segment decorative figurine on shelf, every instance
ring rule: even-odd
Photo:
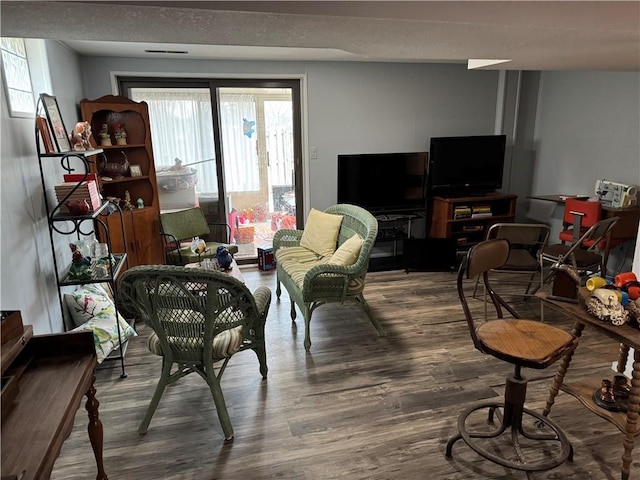
[[[600,387],[595,390],[592,397],[594,402],[599,406],[607,410],[617,412],[627,412],[627,407],[628,399],[630,395],[631,387],[627,377],[623,374],[617,374],[613,377],[613,381],[608,379],[603,379]]]
[[[144,201],[141,197],[136,200],[137,208],[140,209],[144,208]]]
[[[629,302],[626,307],[625,307],[629,314],[628,324],[635,328],[640,328],[640,298]]]
[[[113,161],[109,162],[109,158],[105,155],[103,155],[103,161],[100,167],[100,174],[102,178],[106,176],[112,179],[118,180],[123,179],[125,175],[129,174],[129,163],[128,158],[125,152],[121,151],[123,158],[122,162],[117,161]],[[116,158],[111,158],[114,160]]]
[[[117,123],[114,127],[114,135],[116,139],[116,144],[119,145],[127,145],[127,143],[126,139],[127,135],[123,124],[121,123]]]
[[[74,216],[80,216],[87,215],[91,209],[89,204],[86,199],[81,200],[69,200],[65,202],[65,205],[69,211],[70,214]]]
[[[100,145],[103,146],[112,146],[111,139],[108,129],[108,124],[102,124],[102,127],[100,132],[99,133],[100,141]]]
[[[91,258],[84,255],[75,243],[69,243],[72,253],[72,263],[69,272],[69,277],[74,280],[87,279],[92,278],[91,265]]]
[[[121,201],[121,199],[116,197],[115,197],[110,196],[105,199],[110,203],[108,204],[105,210],[107,214],[111,214],[117,212]]]
[[[91,127],[88,121],[78,122],[70,134],[69,139],[72,146],[72,150],[77,151],[82,151],[91,150],[92,148],[90,141],[91,133]]]
[[[124,210],[134,210],[135,208],[131,202],[131,198],[130,194],[128,190],[125,190],[125,193],[122,208]]]
[[[224,245],[217,246],[217,248],[215,257],[220,267],[226,270],[230,269],[233,259],[233,258],[228,250]]]

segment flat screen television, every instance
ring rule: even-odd
[[[360,206],[374,213],[420,210],[425,208],[426,194],[426,171],[428,154],[424,152],[407,153],[344,154],[338,155],[338,203],[348,203]]]
[[[506,135],[487,135],[483,136],[433,137],[430,142],[428,183],[431,195],[441,196],[455,196],[478,195],[494,191],[502,187],[502,182],[506,140]]]

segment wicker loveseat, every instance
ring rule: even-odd
[[[303,239],[304,230],[283,229],[276,232],[273,243],[277,267],[277,283],[276,294],[280,299],[282,283],[288,292],[291,300],[291,317],[294,322],[296,317],[295,304],[300,309],[305,321],[305,336],[304,345],[306,350],[310,350],[310,321],[313,311],[322,304],[330,302],[343,302],[349,299],[355,300],[361,303],[367,315],[381,337],[385,335],[384,329],[372,315],[363,294],[371,250],[376,239],[378,228],[377,220],[371,213],[357,206],[345,204],[337,204],[326,209],[324,213],[342,216],[337,235],[333,248],[337,250],[356,235],[362,242],[360,249],[353,252],[355,263],[338,264],[330,263],[332,255],[321,255],[305,247]],[[306,229],[311,222],[311,213],[307,225]]]

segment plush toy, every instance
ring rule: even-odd
[[[221,267],[226,270],[230,268],[233,258],[226,247],[223,245],[217,246],[217,248],[215,257]]]

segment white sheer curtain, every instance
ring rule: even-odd
[[[259,163],[257,151],[257,119],[255,95],[251,94],[225,93],[220,92],[220,100],[221,130],[225,172],[225,184],[228,192],[235,192],[258,191],[260,187],[259,168]]]
[[[196,189],[200,192],[217,195],[218,191],[210,94],[208,89],[198,89],[134,88],[131,92],[132,99],[136,101],[144,101],[148,103],[153,147],[156,169],[173,166],[176,158],[180,159],[185,165],[201,162],[191,166],[197,169],[198,182]],[[256,119],[255,101],[253,95],[222,94],[220,99],[221,121],[221,131],[224,150],[225,166],[225,184],[228,192],[259,190],[259,174],[255,132],[249,135],[244,131],[245,119],[250,122]]]

